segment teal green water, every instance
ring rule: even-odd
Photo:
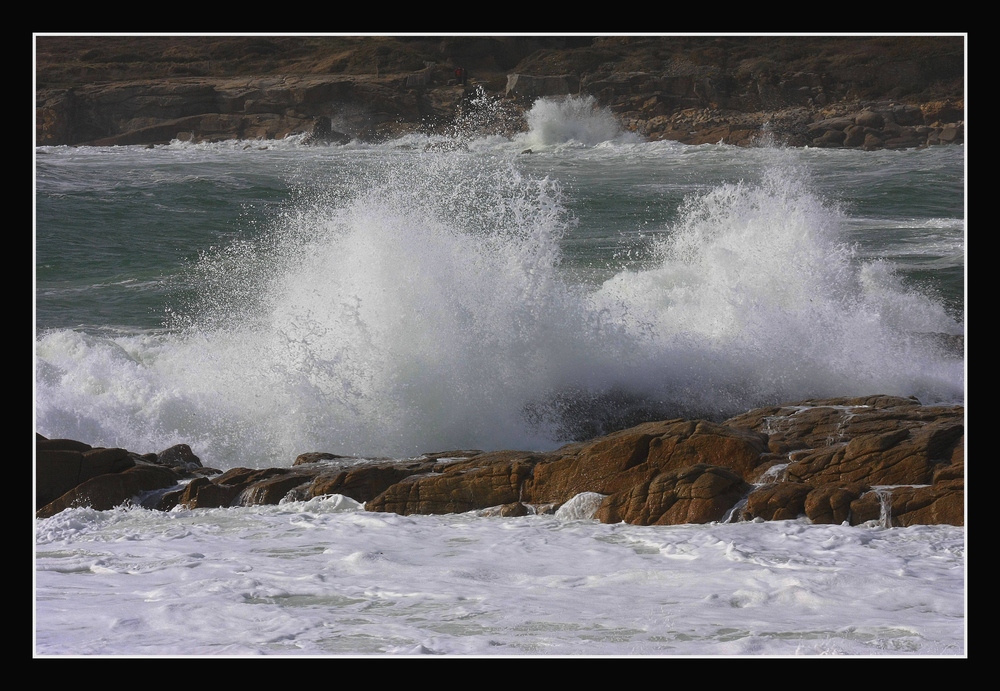
[[[211,248],[260,233],[282,211],[346,169],[362,170],[378,153],[371,150],[260,150],[93,149],[45,148],[37,158],[36,251],[36,321],[39,328],[154,329],[162,327],[165,307],[182,303],[191,287],[178,283],[177,276]],[[845,209],[844,240],[857,245],[859,259],[883,259],[892,263],[906,282],[938,297],[958,316],[964,304],[964,153],[961,146],[923,151],[889,152],[798,150],[785,155],[808,168],[817,193]],[[607,278],[623,268],[652,264],[651,241],[668,231],[685,197],[726,182],[759,179],[768,154],[752,150],[691,148],[669,154],[634,146],[605,152],[573,151],[522,157],[519,163],[525,171],[559,180],[565,187],[564,201],[572,221],[561,243],[565,266],[591,278]]]
[[[719,418],[759,405],[813,397],[886,393],[944,402],[964,401],[964,361],[930,334],[963,334],[965,280],[964,147],[895,152],[753,149],[637,142],[626,137],[590,143],[555,142],[522,156],[523,142],[481,140],[454,151],[428,150],[418,138],[379,146],[305,147],[292,142],[192,146],[40,149],[36,157],[36,419],[40,433],[151,451],[178,442],[198,444],[217,466],[269,464],[308,450],[395,456],[449,448],[542,448],[644,417],[686,415]]]

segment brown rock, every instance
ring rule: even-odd
[[[953,459],[951,463],[946,465],[942,464],[935,469],[932,479],[932,484],[937,484],[941,482],[946,482],[954,480],[960,480],[964,482],[965,469],[963,456],[956,459]]]
[[[923,408],[916,399],[888,396],[870,396],[823,399],[813,399],[789,405],[758,408],[723,422],[725,426],[748,429],[766,434],[769,448],[774,453],[785,453],[798,449],[812,449],[847,439],[850,433],[864,423],[886,419],[908,419],[916,415],[916,420],[928,419],[928,415],[917,412]],[[865,430],[872,431],[878,429],[884,423],[876,422]]]
[[[847,136],[843,130],[830,129],[825,131],[819,136],[812,140],[812,145],[819,147],[837,147],[842,146]]]
[[[325,452],[309,452],[298,455],[292,465],[295,466],[312,463],[316,463],[329,460],[335,460],[342,459],[347,457]]]
[[[256,482],[278,475],[282,475],[290,471],[288,469],[282,468],[253,469],[241,467],[232,468],[212,480],[217,484],[238,485],[244,487]]]
[[[162,500],[160,509],[169,510],[178,504],[192,509],[197,508],[211,508],[228,507],[234,499],[238,496],[242,489],[242,485],[233,485],[212,481],[207,478],[199,477],[191,481],[183,490],[165,495]]]
[[[513,503],[506,504],[501,507],[500,514],[503,517],[517,517],[524,516],[529,514],[528,508],[522,502],[511,502]]]
[[[814,400],[753,410],[722,423],[678,419],[647,423],[589,441],[570,444],[550,453],[453,451],[430,454],[412,461],[343,462],[334,454],[301,454],[293,468],[232,469],[212,479],[188,447],[180,445],[161,453],[142,456],[120,449],[95,449],[75,441],[37,439],[39,517],[73,506],[111,507],[198,474],[186,487],[159,496],[157,508],[169,509],[178,504],[196,508],[268,503],[340,493],[366,503],[369,510],[433,514],[489,509],[496,515],[522,515],[528,502],[539,512],[553,509],[583,491],[606,495],[597,517],[604,521],[649,524],[697,523],[720,519],[746,495],[743,517],[782,521],[804,514],[815,523],[861,523],[888,515],[888,524],[964,523],[964,409],[960,406],[922,406],[914,399],[882,396]],[[41,500],[72,484],[78,485],[42,504]],[[770,481],[752,492],[747,480]]]
[[[91,445],[79,441],[67,439],[47,439],[41,435],[36,435],[36,450],[68,450],[81,452],[88,451],[93,448]]]
[[[313,480],[306,493],[307,498],[336,494],[347,496],[359,502],[368,502],[384,492],[391,486],[411,476],[430,473],[436,469],[444,469],[433,462],[417,462],[413,463],[363,465],[333,472],[322,473]]]
[[[384,511],[402,514],[439,514],[465,512],[520,501],[521,487],[535,465],[540,459],[539,455],[517,452],[494,452],[452,465],[443,472],[409,477],[395,484],[366,504],[366,509],[373,511]]]
[[[853,399],[828,399],[759,409],[726,421],[725,425],[739,425],[766,432],[771,453],[762,457],[760,468],[777,463],[782,452],[790,462],[781,472],[788,485],[802,483],[815,488],[805,496],[804,511],[813,523],[859,523],[879,519],[885,495],[893,525],[909,525],[920,522],[954,522],[962,519],[964,494],[947,483],[964,479],[964,409],[959,406],[923,406],[913,399],[879,396]],[[769,508],[767,493],[748,498],[749,515],[763,515],[759,503]],[[934,482],[938,489],[904,488],[899,485],[923,485]],[[868,492],[872,485],[895,487]]]
[[[898,125],[907,126],[914,126],[924,124],[924,116],[920,107],[908,104],[901,104],[893,107],[892,112],[893,118]]]
[[[906,486],[881,488],[867,492],[851,503],[851,525],[857,525],[873,520],[879,521],[886,527],[903,527],[921,524],[939,524],[964,525],[964,486],[961,480],[952,480],[931,486],[915,487]]]
[[[535,98],[545,96],[558,96],[578,93],[580,89],[580,79],[573,75],[557,75],[535,76],[515,73],[508,75],[505,95],[522,97]]]
[[[863,110],[855,116],[855,121],[856,125],[866,128],[870,128],[878,130],[882,128],[885,122],[882,115],[869,110]]]
[[[850,126],[856,124],[856,119],[852,116],[841,116],[839,117],[829,118],[821,120],[809,126],[808,130],[812,133],[814,137],[824,134],[830,130],[843,131]]]
[[[631,130],[656,117],[671,119],[670,125],[649,128],[652,136],[683,141],[711,136],[736,144],[750,142],[767,119],[777,141],[810,143],[803,130],[814,119],[852,122],[869,110],[909,125],[962,120],[965,48],[960,37],[793,37],[763,37],[748,42],[738,37],[571,37],[354,37],[91,37],[45,36],[37,40],[36,142],[40,145],[78,144],[93,141],[148,143],[183,137],[191,141],[282,136],[295,131],[323,139],[328,127],[316,120],[337,112],[337,127],[352,136],[380,137],[455,123],[474,89],[483,88],[496,104],[530,106],[530,101],[542,95],[589,94],[618,115]],[[508,134],[523,127],[523,119],[504,117],[490,123],[491,133]],[[468,66],[472,76],[468,89],[454,84],[454,66]],[[688,118],[672,119],[686,112],[700,113],[697,127]],[[458,44],[476,44],[475,50],[449,48]],[[907,104],[889,100],[907,93]],[[913,104],[924,101],[923,113]]]
[[[641,525],[667,525],[711,522],[720,520],[752,487],[730,469],[704,464],[697,465],[659,474],[650,481],[642,483],[628,490],[611,495],[604,500],[595,517],[606,523],[624,522]]]
[[[902,526],[936,524],[964,525],[964,483],[960,479],[936,484],[930,487],[903,487],[892,490],[891,503],[892,526]]]
[[[44,506],[72,489],[79,484],[80,473],[83,461],[83,454],[79,451],[73,450],[54,449],[50,450],[37,450],[35,459],[36,509]]]
[[[755,518],[761,518],[765,520],[784,520],[793,519],[805,513],[805,499],[814,488],[804,483],[792,482],[781,482],[763,486],[753,490],[750,494],[741,515],[741,520],[749,520]]]
[[[253,483],[243,489],[239,494],[229,505],[234,506],[274,505],[279,503],[288,493],[301,486],[306,486],[313,480],[311,476],[299,473],[290,472],[285,474],[272,476]]]
[[[848,127],[845,131],[845,138],[842,144],[846,147],[858,147],[863,146],[867,132],[865,127],[855,125]]]
[[[884,503],[885,499],[885,495],[875,490],[869,490],[851,502],[849,521],[851,525],[859,525],[871,521],[880,521],[885,512],[888,505]]]
[[[660,473],[701,463],[728,467],[743,477],[751,477],[765,450],[766,436],[755,432],[705,421],[671,420],[640,425],[585,444],[572,445],[553,453],[557,460],[539,463],[525,489],[525,500],[534,503],[562,503],[582,492],[594,492],[611,495],[648,481]]]
[[[203,466],[199,457],[195,455],[189,445],[185,444],[177,444],[157,454],[157,463],[173,467],[190,468],[199,468]]]
[[[951,460],[961,445],[964,431],[964,408],[960,406],[922,406],[916,400],[894,397],[870,397],[815,400],[793,405],[758,409],[726,421],[725,426],[744,427],[766,433],[769,449],[773,454],[788,453],[790,462],[785,472],[788,479],[818,486],[829,483],[840,484],[862,482],[872,485],[929,483],[936,467]]]
[[[953,123],[964,119],[964,102],[954,103],[950,101],[931,101],[921,105],[924,125],[933,125],[936,123]]]
[[[206,478],[197,478],[189,483],[179,495],[172,494],[163,498],[164,504],[171,502],[191,508],[215,508],[232,506],[242,493],[256,483],[265,481],[271,478],[282,476],[290,472],[288,469],[272,468],[260,470],[241,468],[234,468],[210,480]]]
[[[579,493],[589,491],[605,494],[612,494],[651,479],[658,470],[647,463],[651,441],[658,438],[690,437],[698,423],[681,420],[673,420],[644,424],[605,436],[591,442],[570,445],[548,455],[555,460],[547,460],[536,467],[530,481],[526,484],[524,496],[529,503],[563,503]]]
[[[121,472],[136,465],[126,450],[118,449],[93,448],[86,444],[69,440],[41,440],[37,443],[35,460],[36,476],[36,507],[43,507],[85,481],[103,474]]]
[[[964,431],[963,424],[946,418],[939,421],[921,426],[906,425],[902,428],[855,436],[846,444],[838,444],[808,453],[788,466],[786,470],[788,479],[806,482],[815,486],[831,483],[843,484],[857,482],[874,485],[929,484],[938,465],[947,461]],[[889,427],[900,425],[900,421],[886,421]]]
[[[82,482],[94,477],[108,473],[114,473],[121,472],[135,466],[136,462],[131,458],[129,452],[120,448],[101,448],[88,451],[83,453],[83,460],[80,473],[80,481]]]
[[[964,141],[964,127],[963,123],[958,125],[946,125],[937,136],[940,143],[945,144],[956,144]]]
[[[851,503],[860,497],[863,492],[868,490],[868,486],[858,485],[837,486],[833,485],[825,485],[811,491],[807,496],[804,503],[804,509],[807,517],[815,524],[841,524],[849,519],[851,515]]]
[[[879,137],[873,134],[866,134],[863,147],[866,151],[870,151],[880,149],[884,147],[884,141]]]
[[[144,492],[165,488],[177,483],[179,476],[169,469],[155,466],[137,466],[120,473],[111,473],[98,476],[84,482],[52,502],[39,509],[36,513],[37,518],[47,518],[67,508],[86,506],[99,510],[107,510],[128,503]]]

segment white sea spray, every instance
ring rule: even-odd
[[[87,314],[36,335],[35,412],[38,432],[143,452],[185,441],[212,467],[285,466],[303,450],[399,455],[458,447],[543,449],[637,415],[716,416],[811,395],[890,393],[962,401],[963,360],[926,335],[963,333],[933,292],[902,278],[899,268],[961,266],[961,219],[903,220],[913,258],[886,260],[880,244],[854,245],[888,225],[879,212],[860,218],[848,202],[863,187],[939,162],[941,152],[782,151],[636,142],[607,126],[606,114],[582,100],[539,101],[526,138],[422,137],[386,144],[306,149],[295,141],[52,150],[47,166],[59,196],[95,192],[102,215],[128,196],[153,199],[168,222],[155,241],[168,248],[185,223],[240,190],[281,188],[267,181],[283,175],[295,192],[271,214],[252,203],[226,221],[238,231],[204,244],[196,261],[167,279],[198,299],[170,301],[162,329]],[[340,495],[268,506],[170,511],[71,509],[35,523],[35,650],[37,655],[858,655],[959,656],[965,653],[965,529],[953,526],[809,525],[807,520],[677,526],[602,525],[590,519],[600,496],[584,494],[553,514],[504,519],[476,515],[410,516],[371,513]],[[580,207],[618,221],[629,235],[659,239],[602,251],[598,283],[571,270]],[[660,200],[658,194],[686,199],[665,221],[630,226],[634,201]],[[834,175],[820,188],[810,173],[864,155],[865,181]],[[190,203],[182,211],[155,194],[166,181]],[[98,175],[73,176],[73,165],[99,160]],[[210,201],[198,195],[224,170]],[[600,184],[582,185],[575,173],[583,170]],[[670,172],[645,181],[636,171]],[[45,289],[58,295],[62,275]],[[98,219],[83,234],[103,230]]]
[[[39,432],[150,452],[184,441],[216,467],[283,465],[303,451],[402,456],[451,448],[551,448],[560,443],[648,418],[680,415],[719,418],[764,404],[810,397],[882,393],[917,396],[925,402],[963,400],[963,362],[926,335],[959,335],[963,330],[938,301],[903,284],[891,263],[859,255],[845,233],[849,214],[817,192],[808,165],[785,151],[629,143],[584,99],[538,102],[529,119],[548,152],[521,157],[519,144],[426,149],[413,145],[311,150],[295,165],[290,150],[277,149],[295,191],[277,213],[239,217],[255,230],[202,250],[200,258],[173,278],[194,299],[170,304],[166,328],[149,334],[111,336],[65,330],[40,333],[36,346],[36,412]],[[639,263],[621,261],[601,285],[577,281],[564,264],[579,219],[569,212],[582,188],[541,172],[547,160],[560,172],[591,165],[597,177],[657,161],[683,179],[685,167],[704,166],[723,181],[689,191],[669,222],[643,231],[655,239]],[[194,156],[199,165],[223,156],[259,165],[266,151],[179,145],[166,151],[170,157]],[[753,167],[752,179],[731,179],[738,164]],[[658,195],[656,186],[623,190],[622,194]],[[251,184],[233,179],[222,191]]]

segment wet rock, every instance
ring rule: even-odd
[[[869,110],[863,110],[854,117],[855,124],[863,128],[869,128],[875,130],[879,130],[884,127],[885,121],[881,114]]]
[[[298,487],[306,487],[311,483],[312,479],[308,474],[290,472],[253,482],[248,484],[230,504],[232,506],[273,505],[280,503],[283,498]]]
[[[505,451],[489,453],[448,466],[442,473],[410,476],[392,485],[385,491],[366,504],[366,509],[373,511],[384,511],[402,514],[440,514],[465,512],[520,501],[522,485],[540,459],[538,454]]]
[[[606,523],[624,522],[641,525],[668,525],[711,522],[721,520],[729,510],[749,491],[751,486],[738,475],[727,468],[701,464],[659,474],[651,480],[640,484],[628,490],[606,497],[595,517]]]
[[[943,420],[921,427],[910,427],[854,436],[848,443],[841,442],[807,453],[789,465],[786,471],[788,478],[817,486],[833,482],[842,483],[862,482],[872,485],[929,484],[938,465],[946,463],[964,431],[963,423],[950,420]]]
[[[874,520],[885,527],[903,527],[921,524],[939,524],[964,525],[964,483],[960,479],[929,486],[904,486],[873,489],[852,502],[850,523],[854,526]]]
[[[500,515],[503,517],[516,517],[528,515],[529,513],[527,506],[520,502],[514,502],[503,505],[500,510]]]
[[[362,503],[370,501],[387,490],[391,486],[411,476],[427,474],[442,469],[434,461],[425,462],[372,464],[335,471],[325,472],[315,477],[306,491],[306,498],[336,494],[341,494]]]
[[[818,488],[812,489],[806,497],[803,507],[806,515],[814,524],[841,524],[850,519],[851,515],[851,503],[857,499],[870,488],[864,485],[854,484],[846,485],[826,485]]]
[[[156,456],[156,462],[162,465],[173,467],[182,467],[188,469],[201,468],[202,464],[200,458],[194,454],[190,447],[186,444],[177,444],[163,451]]]
[[[237,485],[233,485],[212,481],[204,477],[194,479],[181,490],[165,494],[161,499],[159,507],[162,510],[170,510],[179,504],[189,508],[211,508],[228,507],[231,503],[240,493],[242,488]]]
[[[305,464],[344,459],[349,457],[323,452],[309,452],[298,455],[293,463],[293,466],[297,466]]]
[[[582,492],[596,492],[610,495],[650,480],[662,472],[703,463],[730,468],[742,477],[751,476],[766,448],[766,436],[751,431],[704,421],[672,420],[645,424],[605,436],[592,442],[567,446],[550,454],[557,459],[539,463],[525,489],[525,498],[532,503],[563,502]]]
[[[171,469],[152,466],[136,466],[119,473],[104,474],[92,478],[78,485],[55,500],[38,509],[35,517],[42,518],[49,517],[68,508],[88,506],[98,510],[106,510],[133,502],[143,493],[171,486],[178,482],[178,477]]]
[[[145,496],[144,505],[165,510],[181,505],[197,508],[266,504],[340,494],[365,503],[368,510],[413,514],[436,514],[490,509],[501,516],[550,511],[581,495],[604,496],[596,516],[600,521],[645,524],[695,523],[720,520],[744,497],[743,519],[786,520],[804,515],[814,523],[863,523],[880,520],[894,526],[934,523],[964,524],[964,408],[960,406],[924,406],[914,399],[885,396],[813,400],[752,410],[721,423],[679,419],[645,423],[585,442],[577,442],[548,453],[444,451],[409,460],[367,460],[314,451],[298,456],[291,468],[234,468],[223,473],[202,466],[189,447],[181,444],[158,454],[139,455],[122,449],[97,449],[73,440],[37,440],[36,461],[38,516],[48,516],[71,506],[111,507],[136,500],[138,495],[177,485],[175,490]]]
[[[37,434],[36,439],[35,468],[36,482],[36,508],[41,508],[82,484],[94,478],[107,474],[118,474],[138,465],[133,455],[124,449],[116,448],[94,448],[85,443],[65,439],[49,440]]]
[[[749,520],[755,518],[761,518],[765,520],[780,520],[793,519],[805,513],[805,504],[806,498],[813,489],[809,484],[795,482],[781,482],[767,485],[754,489],[750,494],[740,516],[741,520]]]
[[[303,143],[310,144],[348,144],[352,139],[349,135],[333,130],[331,119],[327,116],[323,115],[316,118],[313,125],[312,131],[303,139]]]

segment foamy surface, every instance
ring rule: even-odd
[[[646,655],[965,655],[965,529],[949,526],[893,528],[810,525],[805,521],[660,527],[606,525],[574,516],[572,502],[559,515],[498,518],[470,514],[410,517],[366,512],[343,496],[267,507],[172,511],[169,515],[140,509],[100,512],[76,508],[37,522],[36,573],[36,652],[41,655]]]

